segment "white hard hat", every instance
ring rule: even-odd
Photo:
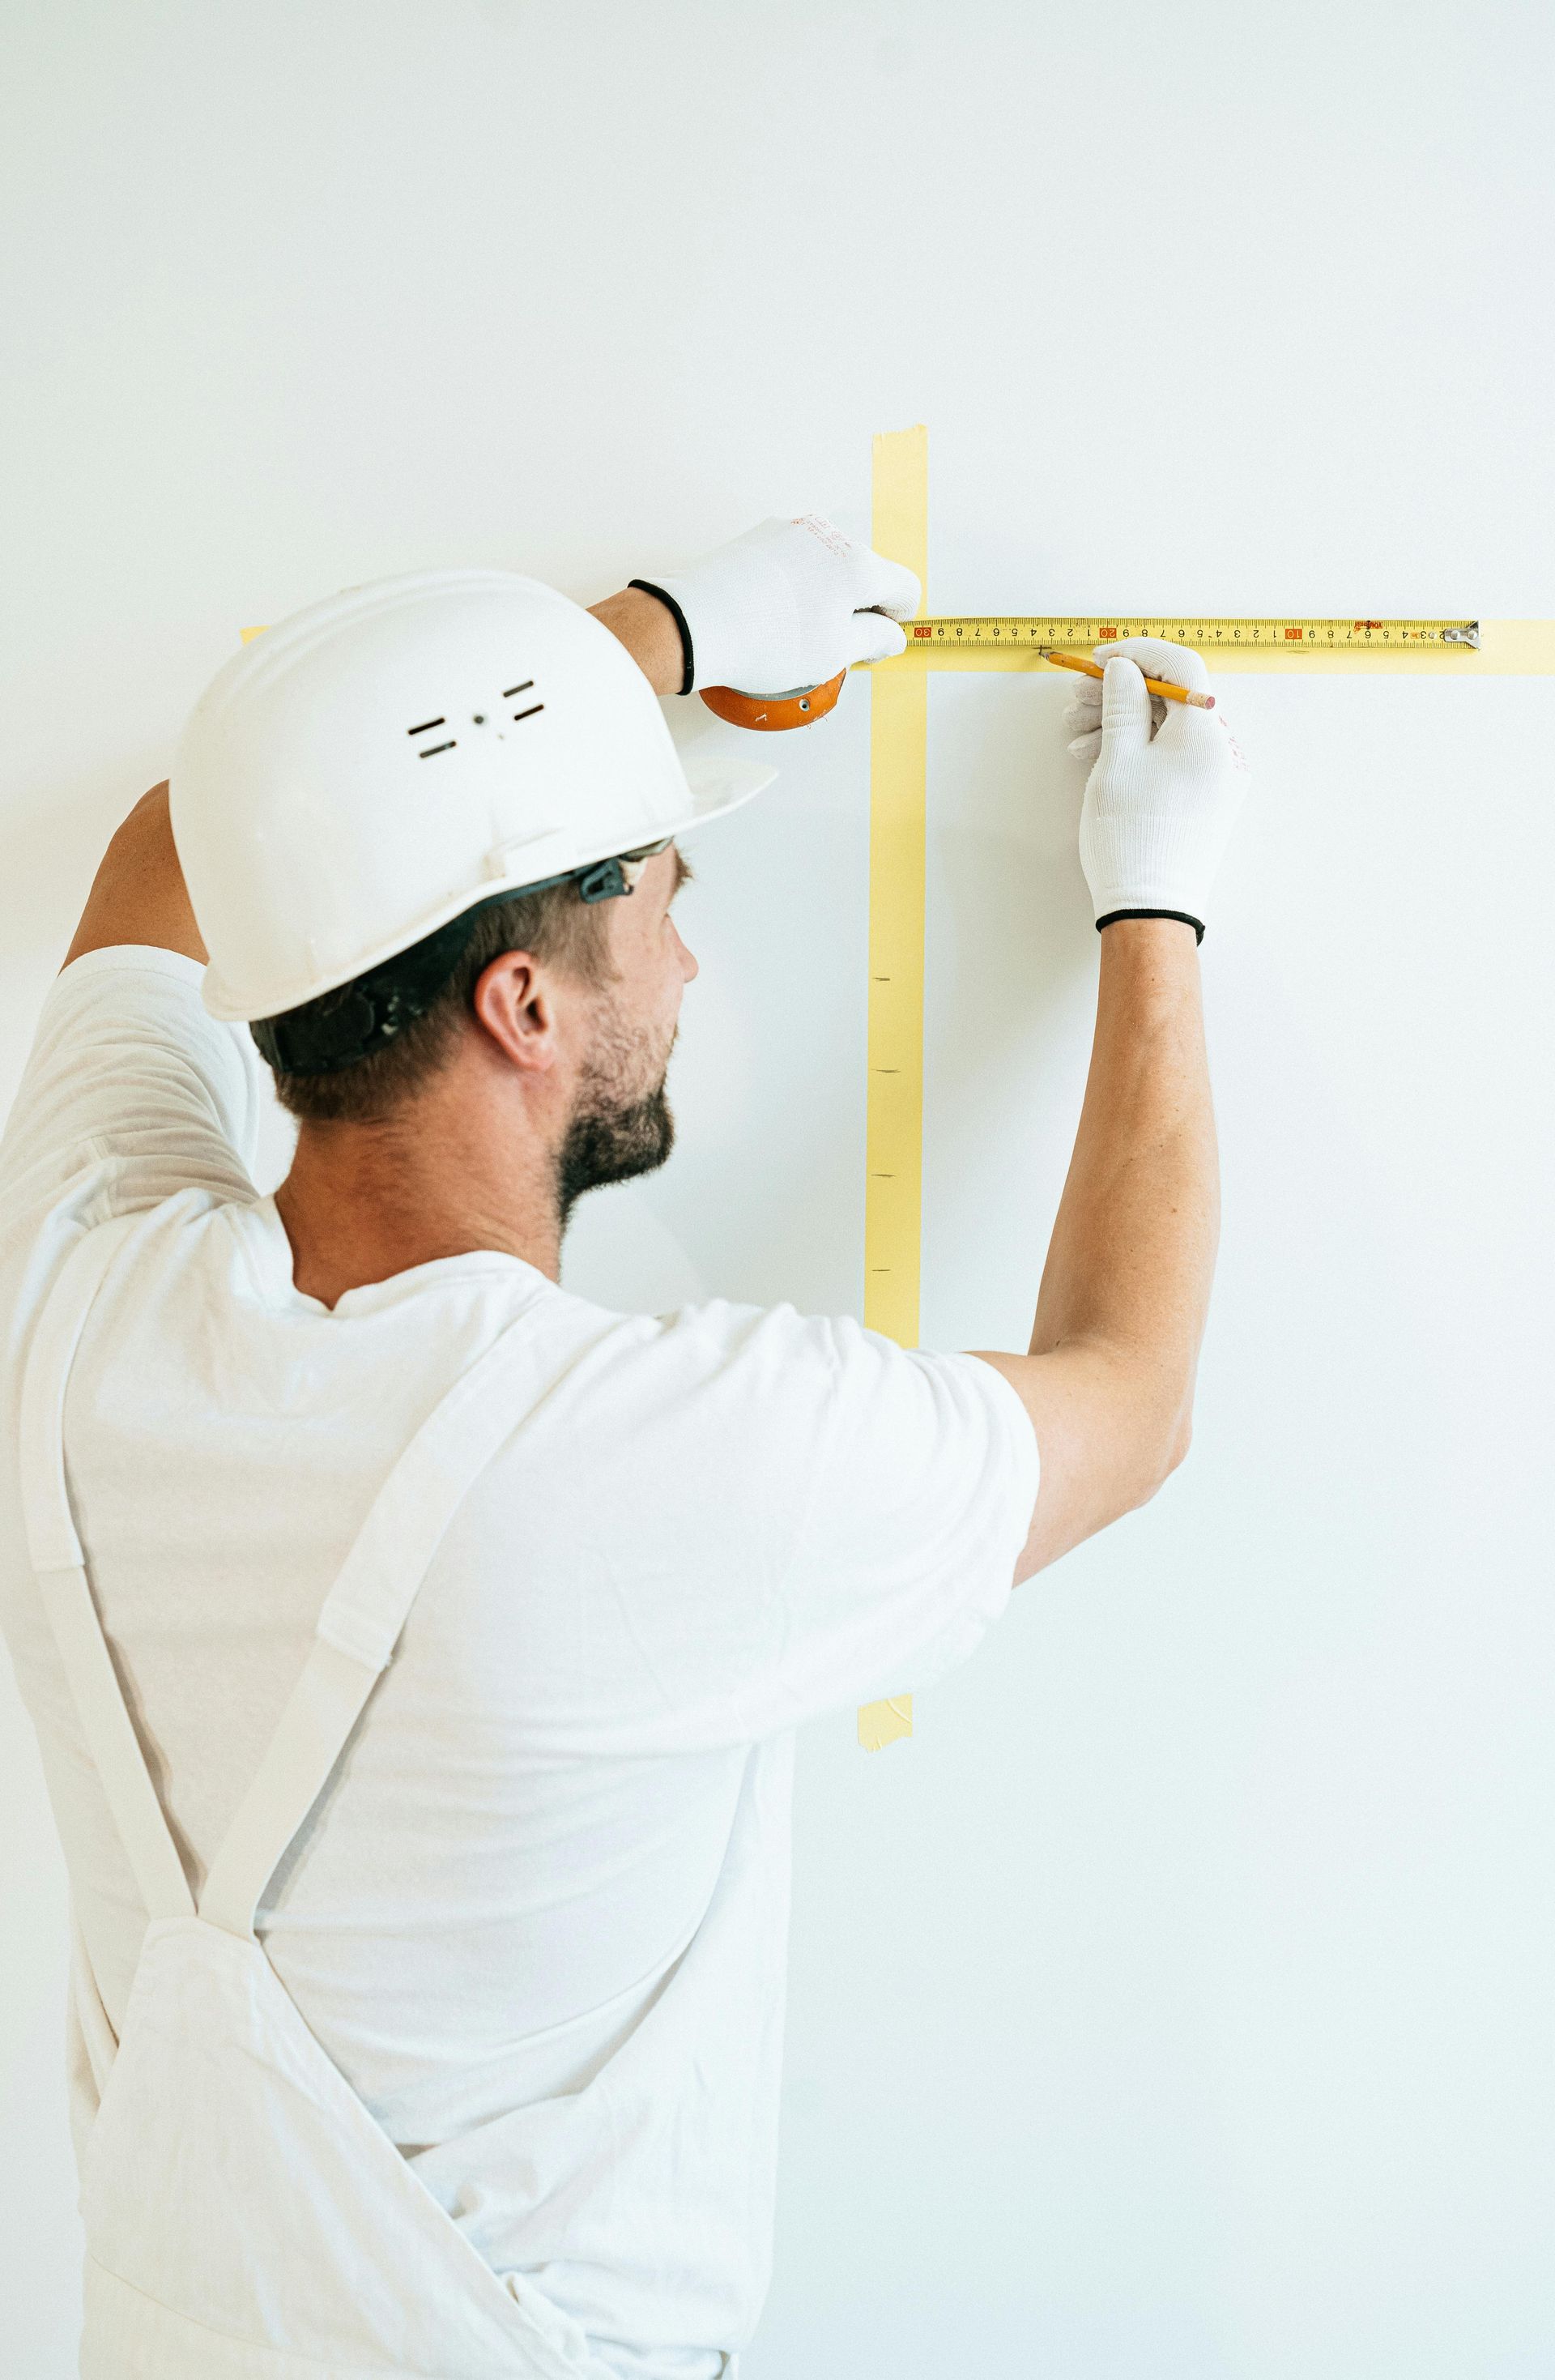
[[[220,1019],[255,1021],[295,1008],[382,965],[482,900],[556,880],[667,839],[734,808],[771,780],[772,770],[717,760],[692,788],[650,686],[624,647],[596,618],[550,587],[501,570],[464,569],[406,575],[351,590],[302,610],[245,647],[219,673],[191,714],[170,773],[171,822],[196,918],[209,953],[204,1003]]]

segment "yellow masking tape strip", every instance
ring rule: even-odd
[[[927,686],[922,673],[876,671],[871,679],[870,833],[867,1076],[864,1322],[905,1347],[918,1342],[921,1219]],[[872,541],[875,550],[909,566],[927,584],[927,431],[922,426],[874,438]],[[858,1741],[869,1751],[912,1734],[912,1696],[903,1694],[866,1706],[858,1713]]]

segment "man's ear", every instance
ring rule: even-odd
[[[477,1020],[506,1062],[528,1074],[546,1073],[555,1064],[559,1050],[556,1014],[547,971],[525,951],[504,952],[485,967],[474,987],[473,1002]]]

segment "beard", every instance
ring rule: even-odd
[[[592,1188],[626,1181],[657,1170],[665,1163],[674,1147],[674,1124],[665,1088],[669,1051],[659,1064],[657,1082],[646,1092],[633,1087],[642,1079],[644,1048],[613,1022],[601,1035],[601,1043],[580,1082],[578,1102],[563,1140],[557,1161],[557,1201],[563,1231],[577,1199]]]

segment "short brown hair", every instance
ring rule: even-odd
[[[572,879],[484,908],[476,917],[467,947],[445,983],[424,1012],[388,1043],[333,1073],[274,1075],[280,1103],[298,1120],[321,1123],[370,1123],[381,1120],[414,1095],[451,1060],[461,1026],[473,1014],[473,993],[480,976],[492,961],[509,951],[524,951],[585,982],[601,982],[612,973],[607,953],[606,903],[584,904]],[[312,1002],[293,1014],[304,1017]]]

